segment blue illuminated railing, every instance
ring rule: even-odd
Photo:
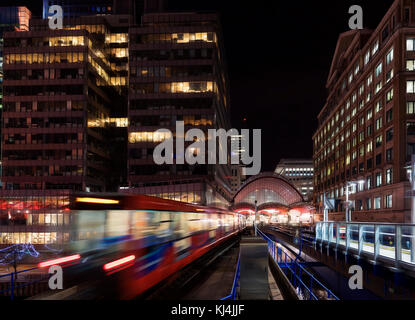
[[[237,289],[238,285],[240,270],[240,255],[239,255],[237,264],[237,268],[235,274],[232,289],[231,294],[225,297],[220,299],[221,300],[235,300],[236,298]]]
[[[313,291],[313,286],[318,288],[326,293],[328,299],[332,299],[339,300],[339,298],[329,289],[325,286],[309,272],[295,259],[288,255],[277,242],[271,239],[258,229],[258,233],[267,241],[268,245],[268,250],[274,261],[283,269],[285,274],[292,285],[298,290],[297,294],[302,296],[303,292],[307,295],[309,300],[320,300]],[[308,284],[304,282],[302,276],[306,275],[310,279]]]
[[[18,274],[20,274],[38,269],[38,268],[34,267],[36,268],[32,268],[15,272],[0,275],[0,279],[3,278],[9,277],[10,279],[10,287],[6,289],[0,290],[0,294],[9,293],[10,293],[10,299],[14,301],[15,295],[15,290],[25,287],[26,287],[35,283],[43,282],[48,280],[50,276],[51,275],[47,274],[43,276],[39,279],[32,281],[28,281],[21,284],[17,284],[16,279]]]

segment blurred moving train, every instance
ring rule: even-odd
[[[122,299],[129,299],[138,296],[178,271],[206,253],[213,248],[239,232],[245,227],[245,219],[243,215],[215,208],[210,208],[179,202],[141,195],[115,195],[109,194],[101,195],[88,193],[72,197],[71,206],[71,240],[63,255],[59,258],[40,263],[38,267],[43,268],[58,264],[64,267],[63,271],[65,287],[82,283],[98,283],[103,277],[107,280],[104,288],[99,290],[110,290]],[[111,285],[108,284],[108,279],[112,280]]]

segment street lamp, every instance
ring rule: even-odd
[[[346,222],[350,222],[351,220],[351,218],[349,210],[349,187],[352,186],[356,185],[357,184],[362,185],[366,182],[363,180],[360,180],[356,181],[352,181],[346,182],[346,186],[345,184],[346,190],[346,207],[345,214]]]

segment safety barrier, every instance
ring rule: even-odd
[[[338,222],[318,222],[316,225],[316,242],[327,243],[336,247],[342,247],[347,251],[354,251],[360,255],[363,254],[370,256],[374,261],[381,259],[386,261],[390,261],[396,264],[401,264],[413,267],[415,264],[415,225],[410,224],[374,223]]]
[[[38,279],[33,281],[28,281],[21,284],[20,284],[16,281],[19,274],[21,274],[38,269],[38,268],[34,267],[36,268],[32,268],[15,272],[0,275],[0,279],[3,279],[8,277],[10,278],[10,282],[5,282],[10,284],[10,286],[6,289],[0,290],[0,295],[4,295],[5,293],[9,293],[10,295],[10,299],[13,300],[15,299],[15,295],[16,291],[22,288],[27,287],[36,283],[44,282],[48,280],[50,276],[49,274],[43,275]]]
[[[273,259],[284,272],[290,282],[297,290],[298,296],[303,299],[314,300],[321,300],[324,298],[338,300],[340,299],[329,289],[325,286],[309,272],[295,259],[288,255],[288,254],[278,242],[271,239],[258,229],[257,231],[268,244],[268,251]],[[323,291],[326,295],[320,298],[315,294],[316,290]],[[308,278],[308,284],[307,282],[304,278]]]
[[[221,300],[234,300],[236,299],[237,289],[239,281],[240,267],[240,253],[239,255],[237,265],[237,267],[234,278],[231,294],[225,297],[220,299]]]

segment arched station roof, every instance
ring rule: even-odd
[[[279,174],[273,173],[264,173],[254,176],[247,180],[244,184],[236,193],[233,199],[234,201],[234,208],[241,207],[247,207],[247,206],[255,208],[255,201],[256,199],[258,208],[263,208],[271,206],[277,206],[289,208],[304,202],[304,200],[301,194],[289,181]]]

